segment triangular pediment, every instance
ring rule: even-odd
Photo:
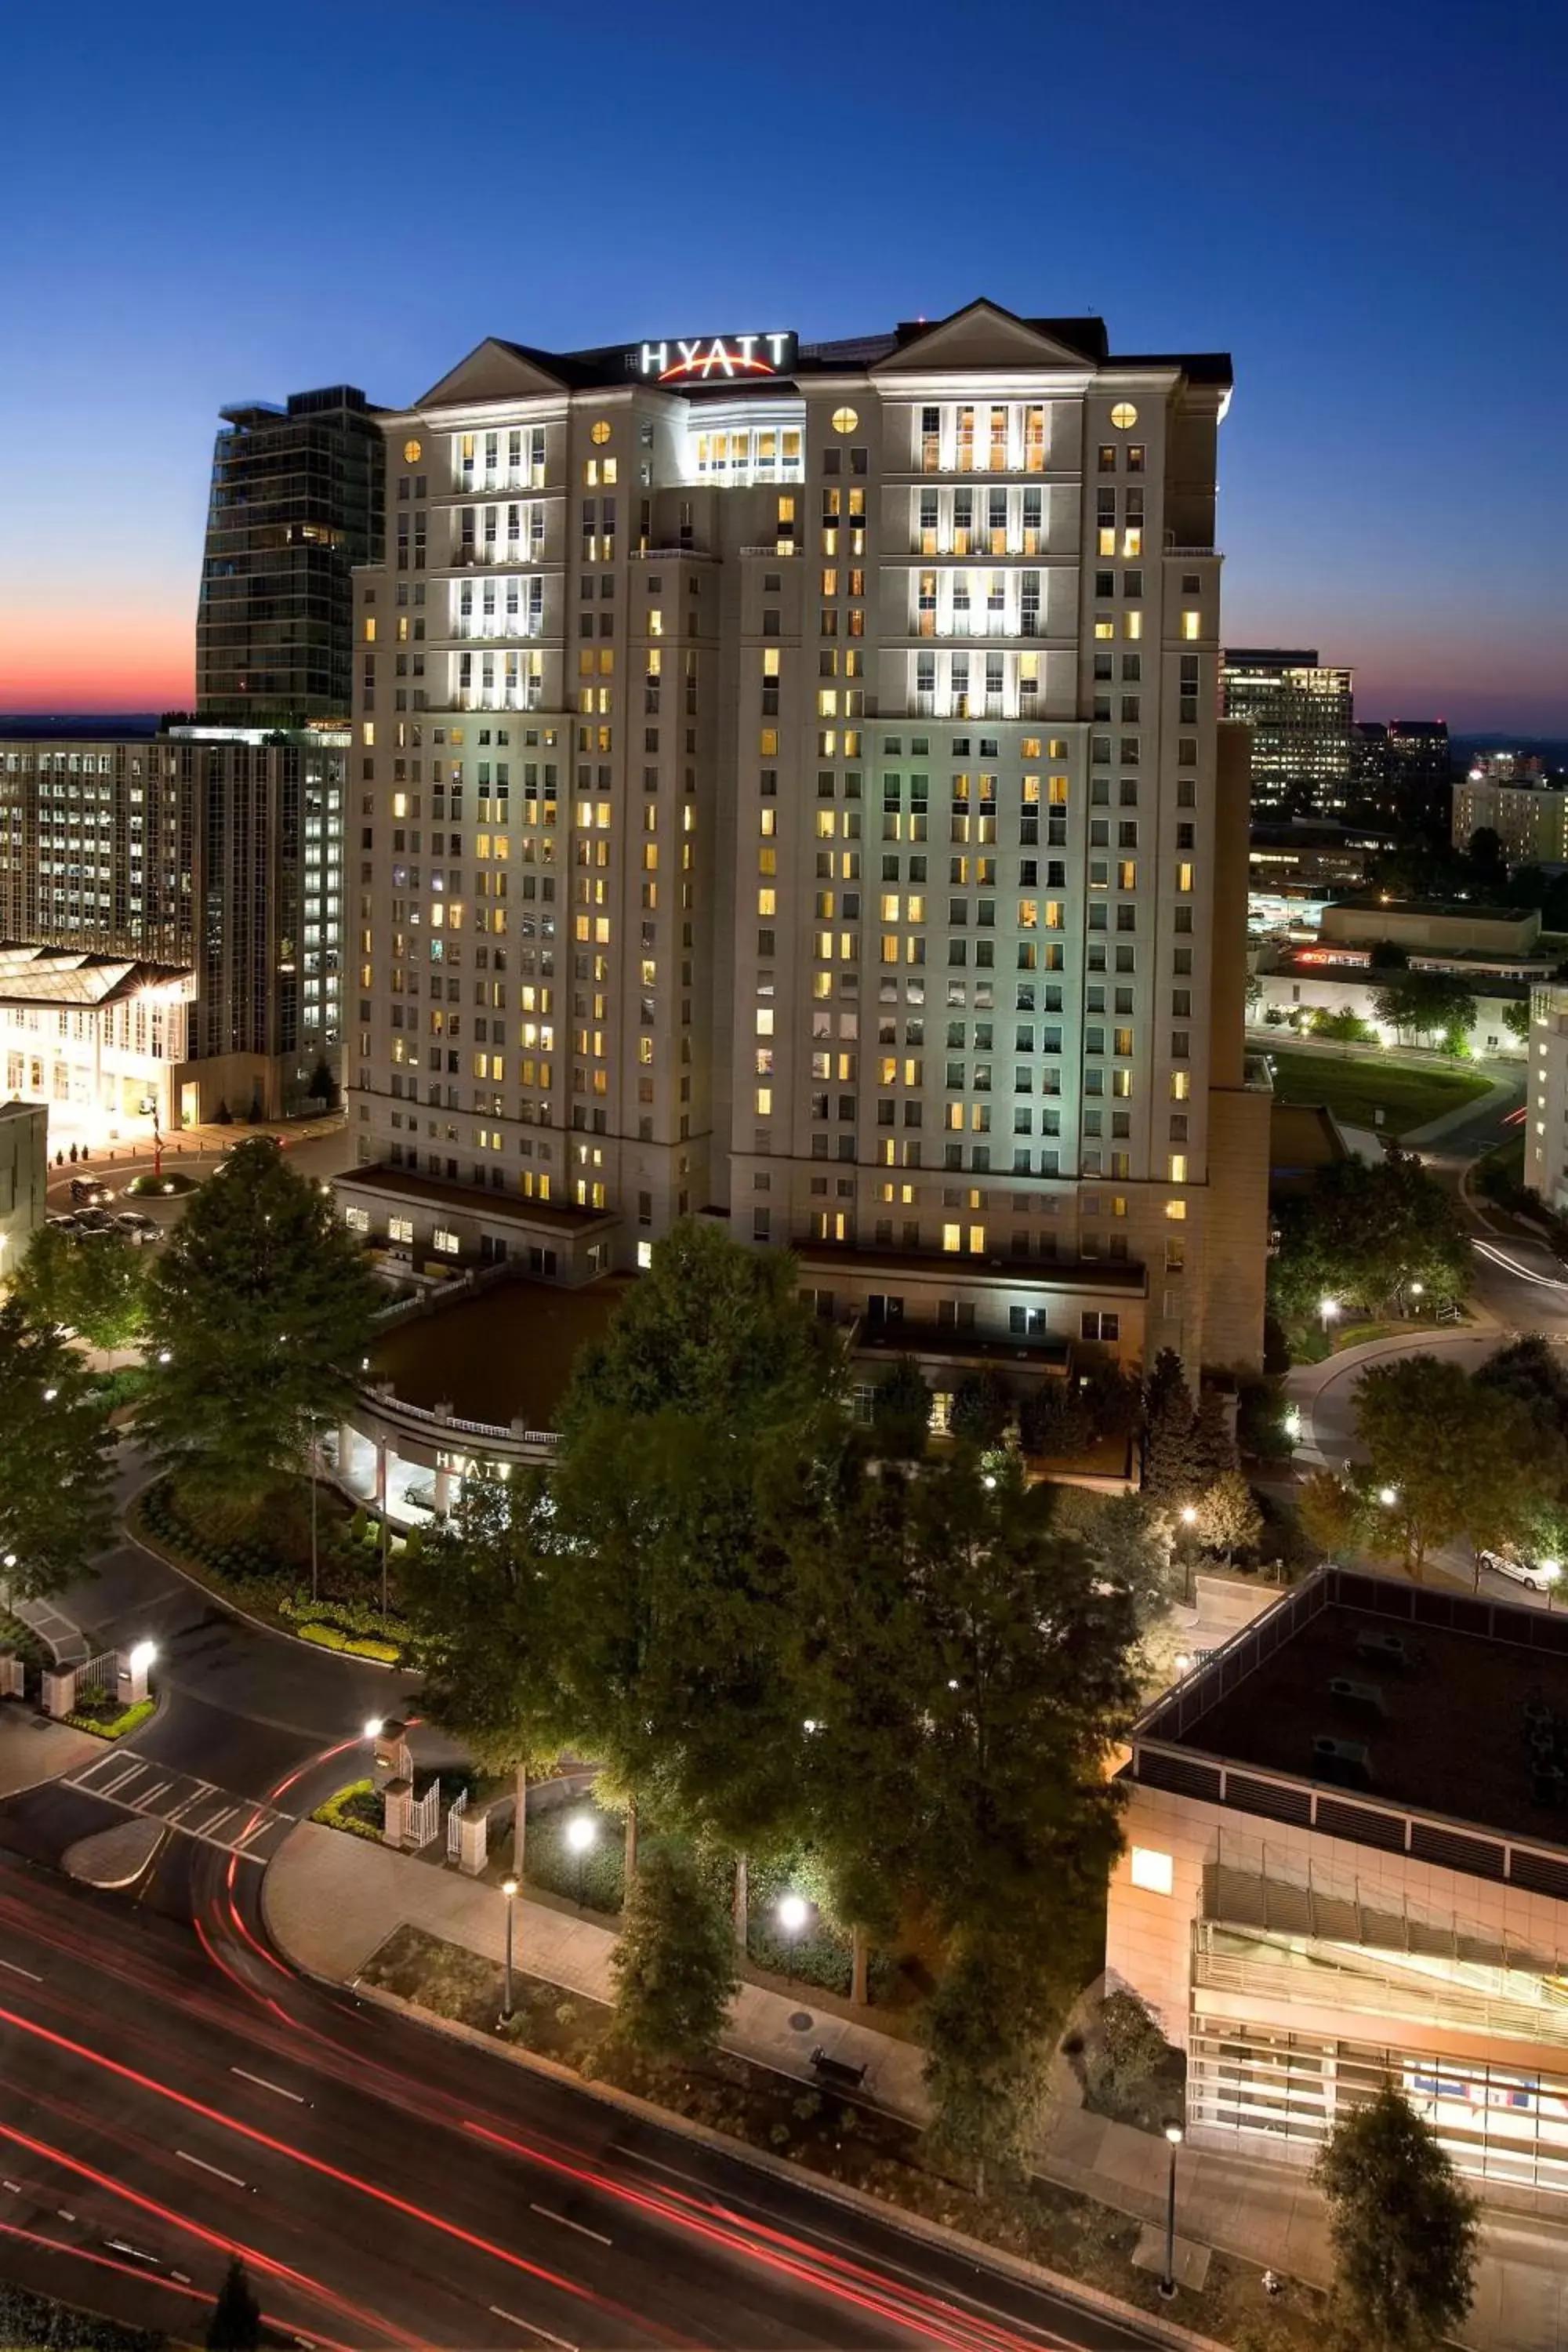
[[[549,372],[535,357],[500,339],[487,338],[416,404],[419,408],[458,405],[560,394],[566,388],[562,379]]]
[[[1009,370],[1066,365],[1079,371],[1094,364],[1082,350],[1075,350],[988,300],[980,299],[940,321],[933,322],[875,364],[871,373],[879,377],[901,373],[919,374],[952,370]]]

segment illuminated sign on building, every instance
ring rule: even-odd
[[[628,355],[631,371],[642,378],[668,383],[765,377],[790,373],[795,362],[798,338],[792,332],[769,333],[720,336],[644,343]]]

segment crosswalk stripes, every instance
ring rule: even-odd
[[[95,1758],[67,1777],[67,1784],[139,1814],[163,1821],[172,1829],[247,1858],[268,1859],[293,1824],[293,1817],[192,1776],[174,1772],[138,1755],[112,1752]]]

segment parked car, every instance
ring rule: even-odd
[[[110,1201],[113,1196],[110,1188],[98,1180],[79,1177],[71,1180],[69,1191],[73,1203],[94,1206],[100,1206]]]
[[[100,1207],[88,1207],[75,1213],[72,1223],[79,1234],[110,1232],[114,1231],[115,1220],[106,1209]]]
[[[1556,1580],[1560,1571],[1558,1563],[1522,1561],[1495,1550],[1482,1549],[1479,1555],[1481,1564],[1531,1591],[1547,1591]]]
[[[149,1242],[158,1237],[163,1229],[157,1221],[140,1212],[126,1211],[115,1214],[111,1220],[112,1227],[138,1243]]]

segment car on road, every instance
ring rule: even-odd
[[[1549,1591],[1560,1574],[1559,1563],[1552,1561],[1537,1562],[1519,1559],[1497,1550],[1482,1549],[1479,1556],[1481,1564],[1531,1591]]]
[[[113,1197],[110,1188],[98,1180],[79,1177],[71,1181],[69,1189],[72,1203],[97,1207],[108,1203]]]
[[[157,1221],[138,1211],[124,1211],[114,1215],[110,1221],[113,1228],[136,1243],[145,1243],[156,1239],[163,1230]]]
[[[82,1234],[113,1232],[116,1221],[108,1210],[100,1207],[90,1207],[79,1210],[73,1214],[72,1223],[77,1233]]]

